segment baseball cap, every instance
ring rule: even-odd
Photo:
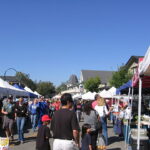
[[[47,115],[43,115],[42,118],[42,122],[49,121],[52,119]]]

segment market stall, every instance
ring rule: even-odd
[[[139,86],[139,93],[138,108],[138,134],[137,138],[138,136],[137,141],[137,150],[140,150],[140,133],[141,127],[140,129],[141,123],[141,108],[142,92],[142,88],[144,87],[148,87],[146,88],[150,87],[150,47],[149,47],[144,57],[143,62],[142,59],[139,63],[138,71],[135,75],[134,78],[134,82],[133,86]]]
[[[29,93],[29,97],[33,98],[37,98],[39,96],[35,94],[29,87],[25,86],[24,90],[28,92]]]
[[[92,93],[93,92],[88,92],[82,95],[82,99],[87,100],[94,100],[95,98],[96,92]]]
[[[11,95],[16,96],[28,96],[28,92],[25,91],[21,89],[18,89],[11,85],[7,82],[0,78],[0,87],[2,88],[1,93],[3,96],[7,96],[11,94]]]

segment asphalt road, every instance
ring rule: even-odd
[[[35,132],[34,134],[31,130],[27,130],[30,132],[26,133],[25,134],[25,140],[24,144],[21,144],[17,143],[17,135],[15,135],[15,139],[14,142],[12,142],[10,146],[10,150],[35,150],[35,145],[36,135],[37,133]],[[108,150],[125,150],[125,144],[123,140],[124,139],[114,135],[112,126],[109,122],[108,124],[108,131],[109,141],[109,145],[107,149]],[[52,147],[53,139],[50,139],[51,148],[52,150]],[[80,126],[82,123],[81,121]]]

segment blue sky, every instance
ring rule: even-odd
[[[139,56],[144,55],[150,43],[150,11],[149,13],[150,0],[73,0],[1,0],[0,4],[0,75],[3,75],[6,69],[12,67],[19,71],[30,74],[31,79],[35,80],[50,81],[57,85],[69,79],[70,74],[76,74],[79,78],[81,69],[104,70],[117,70],[117,67],[127,62],[131,55],[135,55]],[[12,71],[8,71],[7,75],[16,74]]]

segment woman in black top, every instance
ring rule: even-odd
[[[84,108],[83,114],[84,124],[90,124],[92,129],[90,133],[91,136],[91,140],[92,150],[96,150],[97,149],[96,147],[96,143],[98,135],[98,131],[99,129],[97,125],[98,121],[98,118],[96,114],[95,110],[93,110],[92,105],[92,101],[85,103]]]
[[[19,98],[19,102],[16,104],[15,109],[15,115],[17,123],[18,138],[18,141],[22,143],[24,142],[24,132],[23,128],[24,130],[25,119],[27,111],[27,107],[23,102],[23,98]]]

